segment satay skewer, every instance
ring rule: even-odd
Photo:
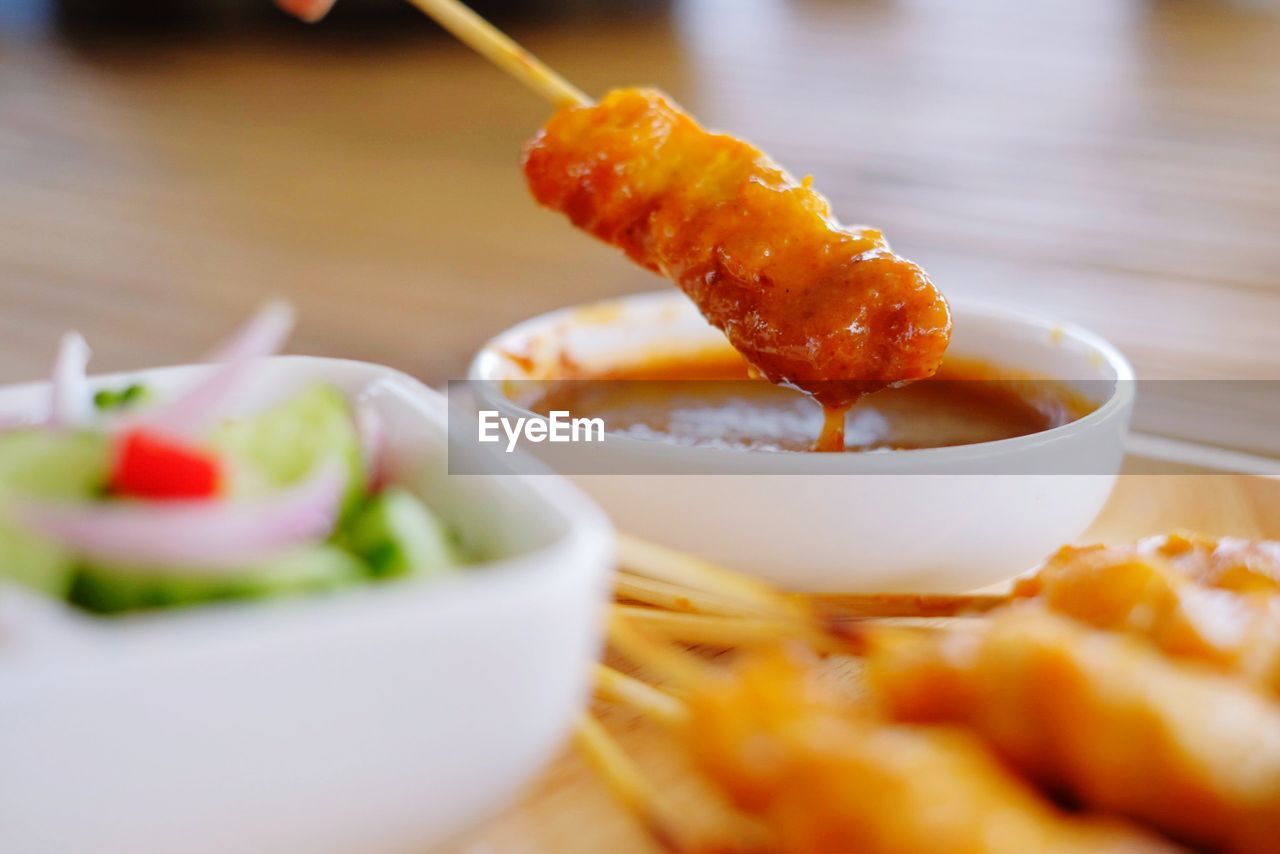
[[[681,851],[693,835],[686,827],[677,827],[653,786],[596,717],[588,712],[582,715],[575,733],[575,744],[604,783],[629,812],[633,814],[658,845],[668,851]],[[674,683],[677,687],[692,688],[709,672],[708,666],[689,653],[653,639],[617,612],[611,614],[607,627],[608,640],[613,649],[633,662]],[[650,684],[603,665],[598,665],[595,672],[595,693],[647,715],[674,731],[688,725],[688,708],[683,701]]]
[[[614,598],[620,602],[646,605],[679,613],[730,616],[756,616],[755,612],[743,608],[742,604],[728,601],[706,591],[671,582],[654,579],[620,569],[614,575]]]
[[[894,255],[878,229],[842,226],[831,216],[829,202],[806,182],[799,182],[750,143],[706,130],[657,90],[615,89],[594,105],[586,95],[457,0],[409,0],[455,36],[559,108],[525,150],[522,167],[538,204],[567,214],[581,229],[624,250],[638,264],[673,279],[764,378],[807,391],[828,412],[820,450],[842,450],[840,413],[866,393],[935,374],[951,335],[951,313],[945,299],[918,265]]]
[[[687,691],[688,721],[670,728],[715,790],[745,822],[741,831],[718,836],[714,850],[739,850],[734,840],[751,841],[744,849],[755,851],[884,849],[888,834],[911,830],[901,850],[946,851],[954,839],[973,840],[973,851],[1040,850],[1120,854],[1172,854],[1180,849],[1128,824],[1062,812],[985,751],[978,739],[944,727],[902,725],[863,714],[859,702],[819,688],[805,663],[777,650],[746,659],[731,671],[722,671],[686,652],[654,640],[624,617],[614,617],[609,635],[614,649],[651,672],[669,677]],[[940,812],[921,830],[903,826],[901,817],[909,810],[939,800],[960,806]],[[798,727],[809,716],[820,725],[821,738],[803,735]]]
[[[654,638],[644,629],[637,626],[626,612],[619,612],[616,607],[611,611],[606,628],[607,641],[612,648],[635,664],[642,666],[678,689],[692,688],[700,683],[707,673],[707,666],[692,654]]]
[[[878,594],[789,594],[792,599],[816,609],[824,618],[838,621],[877,618],[937,618],[980,614],[1009,603],[1008,595],[980,594]],[[742,605],[717,598],[713,592],[692,588],[669,581],[660,581],[623,570],[615,574],[614,593],[618,601],[647,605],[679,613],[724,616],[754,616],[756,612],[744,609]]]
[[[1010,596],[1001,594],[796,594],[830,620],[854,620],[878,618],[937,618],[978,615],[1008,604],[1011,600]]]
[[[685,812],[673,813],[661,799],[657,791],[598,719],[587,713],[580,722],[575,743],[606,786],[641,823],[659,845],[671,851],[705,851],[728,852],[765,850],[756,843],[770,835],[758,820],[740,811],[717,791],[708,792],[720,803],[724,813],[705,827],[695,828]],[[651,637],[622,618],[616,618],[610,622],[610,645],[636,664],[669,679],[689,690],[717,671],[691,653]],[[595,695],[625,706],[659,723],[671,734],[685,733],[690,725],[690,710],[685,701],[639,679],[600,664],[596,669]]]
[[[588,763],[618,801],[639,820],[654,842],[667,851],[676,852],[682,850],[681,839],[688,834],[677,832],[671,811],[664,808],[652,784],[608,732],[600,721],[589,713],[584,713],[580,718],[574,734],[575,745]]]
[[[823,634],[809,623],[747,616],[714,615],[676,612],[644,606],[614,605],[612,611],[615,616],[625,618],[629,623],[665,640],[721,648],[730,648],[776,644],[780,638],[803,638],[812,644],[825,646]]]
[[[601,699],[627,706],[667,725],[679,725],[684,723],[688,716],[687,707],[676,697],[641,680],[623,673],[602,663],[596,667],[594,683],[596,696]]]
[[[669,851],[690,850],[685,844],[699,838],[686,823],[677,824],[663,805],[656,791],[595,716],[587,714],[582,717],[576,733],[576,744],[608,788],[641,823],[658,845]],[[710,666],[688,651],[652,637],[624,616],[614,613],[609,620],[607,631],[610,646],[633,663],[666,680],[678,689],[693,689],[715,671]],[[596,670],[595,688],[597,695],[620,703],[649,716],[672,732],[680,732],[689,725],[689,709],[685,702],[648,683],[601,665]],[[714,846],[703,845],[692,850],[736,851],[738,847],[729,843],[730,839],[758,837],[763,831],[757,822],[730,807],[730,812]]]
[[[591,104],[591,98],[468,7],[457,0],[409,0],[409,2],[465,44],[557,107]]]
[[[810,620],[814,616],[806,604],[766,584],[697,557],[620,533],[617,544],[619,565],[635,575],[704,593],[737,607],[740,614],[791,620]]]
[[[627,535],[619,535],[619,561],[622,568],[614,579],[617,598],[688,614],[770,618],[788,621],[838,621],[869,618],[946,617],[984,613],[1009,602],[1008,595],[982,594],[819,594],[787,593],[705,560]]]

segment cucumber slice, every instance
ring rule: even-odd
[[[103,435],[87,433],[58,433],[42,430],[19,430],[0,435],[0,503],[7,499],[35,498],[61,500],[86,500],[101,494],[109,475],[110,463],[109,444]],[[10,522],[0,519],[0,576],[14,581],[40,593],[61,598],[66,595],[74,569],[74,556],[59,546],[25,532]]]
[[[367,563],[375,577],[426,576],[447,572],[463,563],[458,547],[446,526],[413,494],[401,488],[390,487],[370,500],[342,533],[342,541]]]
[[[365,491],[366,475],[359,440],[350,408],[344,395],[332,386],[320,384],[305,389],[278,405],[255,415],[223,424],[213,436],[212,447],[228,455],[232,464],[232,492],[243,495],[261,495],[298,483],[314,472],[317,466],[327,459],[339,459],[349,468],[350,477],[344,502],[344,515],[351,511]]]
[[[43,430],[24,430],[0,433],[0,496],[16,495],[50,499],[70,499],[94,496],[101,492],[107,481],[111,464],[109,443],[103,435],[94,433],[61,433]]]
[[[0,522],[0,579],[14,582],[35,592],[59,599],[65,598],[71,582],[75,565],[74,557],[61,547],[25,533],[7,522]]]
[[[230,600],[265,599],[285,595],[333,590],[363,581],[368,571],[361,561],[346,551],[329,544],[306,547],[234,574],[209,577],[151,572],[143,573],[127,568],[98,565],[84,566],[75,576],[68,598],[76,605],[98,613],[108,614]]]

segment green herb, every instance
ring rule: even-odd
[[[102,389],[95,393],[93,399],[95,407],[101,412],[117,411],[129,408],[149,398],[149,390],[140,383],[131,383],[121,389]]]

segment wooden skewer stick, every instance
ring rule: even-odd
[[[934,618],[981,614],[1006,604],[1010,601],[1008,596],[989,594],[790,594],[793,599],[807,603],[827,620],[837,621],[878,618]],[[618,600],[644,604],[680,613],[731,616],[755,616],[770,609],[756,608],[726,601],[706,591],[625,571],[617,572],[615,579],[615,595]]]
[[[729,648],[777,643],[781,639],[803,637],[816,644],[821,642],[823,635],[814,631],[811,624],[767,618],[683,613],[641,606],[614,605],[613,614],[646,633],[687,644]]]
[[[700,684],[713,672],[712,668],[692,654],[653,637],[632,622],[625,611],[619,611],[616,605],[610,615],[607,626],[607,635],[610,645],[619,653],[634,663],[650,669],[659,677],[671,683],[678,689],[692,688]]]
[[[591,100],[584,93],[458,0],[408,0],[412,4],[439,24],[457,38],[518,80],[558,107],[590,104]]]
[[[1009,596],[988,594],[949,595],[921,594],[805,594],[804,598],[829,620],[850,620],[876,618],[922,617],[947,617],[985,613],[1010,602]]]
[[[730,616],[754,616],[757,609],[746,608],[740,603],[727,602],[706,592],[620,570],[615,574],[614,593],[617,600],[643,604],[665,609],[673,612]]]
[[[764,583],[687,554],[621,534],[618,538],[618,555],[621,566],[642,576],[710,594],[740,606],[740,612],[748,611],[760,616],[771,616],[784,619],[812,620],[812,614],[802,601],[794,599]]]
[[[698,833],[687,819],[688,813],[675,811],[667,807],[652,784],[598,720],[589,713],[580,718],[575,734],[576,746],[617,800],[640,821],[655,842],[666,851],[683,852],[692,850],[711,851],[766,850],[760,842],[769,838],[768,830],[756,820],[739,812],[731,805],[727,805],[728,813],[721,820],[721,825],[710,839],[699,839],[704,833]],[[748,843],[741,846],[735,843],[738,839]]]
[[[818,648],[829,649],[833,639],[842,639],[840,624],[863,619],[894,617],[946,617],[988,611],[1008,601],[1006,597],[974,595],[860,594],[786,594],[756,580],[692,556],[620,534],[619,561],[627,570],[618,572],[615,590],[621,597],[656,607],[618,606],[638,624],[677,641],[723,647],[760,643],[786,636],[806,638]]]
[[[673,831],[670,819],[660,805],[655,791],[649,782],[599,721],[590,714],[584,714],[579,720],[575,733],[575,744],[618,801],[638,818],[655,841],[665,850],[675,852],[682,850],[679,836]]]
[[[604,665],[597,665],[595,676],[595,692],[598,697],[627,706],[657,720],[666,725],[675,726],[683,725],[688,719],[688,710],[680,700],[645,682]]]

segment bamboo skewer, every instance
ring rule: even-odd
[[[615,575],[614,590],[616,600],[643,604],[681,613],[729,616],[744,616],[752,614],[751,610],[745,610],[742,604],[725,601],[703,591],[692,589],[686,586],[639,575],[620,569]]]
[[[590,714],[584,714],[579,720],[575,733],[575,744],[618,801],[638,818],[655,841],[665,850],[675,852],[682,850],[679,835],[674,832],[672,822],[660,805],[655,791],[649,782],[599,721]]]
[[[761,846],[754,844],[769,838],[768,830],[756,820],[738,811],[736,807],[720,799],[727,811],[709,838],[696,830],[687,819],[687,813],[674,811],[666,805],[655,788],[598,719],[585,713],[579,720],[575,733],[575,745],[614,797],[639,820],[656,844],[669,852],[759,850]],[[740,840],[747,842],[744,846],[735,843]]]
[[[1010,602],[1009,596],[989,594],[966,594],[962,595],[930,594],[805,594],[804,598],[829,620],[838,621],[877,618],[898,618],[913,617],[926,618],[949,617],[985,613]]]
[[[686,722],[688,715],[687,709],[680,700],[645,682],[604,665],[597,665],[595,673],[595,692],[598,697],[630,707],[667,725],[680,725]]]
[[[690,653],[653,638],[629,619],[626,612],[619,612],[616,605],[608,619],[607,630],[608,641],[615,650],[636,664],[647,668],[679,689],[687,688],[700,684],[712,671],[710,667]]]
[[[682,586],[740,605],[739,613],[745,613],[791,620],[812,620],[812,614],[803,602],[792,598],[759,581],[739,574],[702,559],[625,535],[619,534],[617,546],[620,565],[638,575],[670,584]]]
[[[739,846],[733,840],[759,841],[768,837],[767,830],[757,821],[720,798],[727,811],[717,832],[709,839],[698,840],[686,821],[680,827],[665,818],[651,787],[622,749],[595,718],[586,714],[578,731],[578,743],[588,759],[612,791],[642,822],[659,845],[670,851],[704,850],[724,851],[757,850],[758,845]],[[608,623],[608,635],[611,645],[635,664],[644,667],[682,687],[690,688],[703,682],[717,671],[685,650],[651,638],[626,618],[615,613]],[[688,726],[690,714],[684,702],[647,683],[602,665],[597,668],[596,693],[628,705],[676,731]],[[680,842],[702,842],[691,847],[684,847]]]
[[[621,534],[619,538],[619,558],[622,568],[616,575],[615,594],[619,599],[648,605],[684,616],[755,618],[785,624],[806,624],[816,630],[834,623],[877,618],[940,618],[984,613],[1008,603],[1008,596],[987,594],[786,594],[756,580],[741,575],[701,559]],[[691,619],[666,623],[667,628],[688,627],[688,631],[715,625],[715,621]],[[715,639],[699,640],[677,634],[678,638],[691,643],[716,643]],[[654,623],[660,619],[651,613],[639,618]]]
[[[588,96],[469,8],[456,0],[408,0],[416,7],[465,44],[558,107],[590,104],[591,100]]]
[[[774,643],[783,638],[805,637],[817,642],[812,626],[806,623],[748,616],[714,615],[676,612],[641,606],[614,605],[613,615],[624,619],[630,624],[650,634],[686,644],[729,648]]]
[[[975,615],[988,612],[1009,602],[1009,596],[985,594],[790,594],[792,599],[805,604],[828,621],[839,621],[882,618],[936,618]],[[615,597],[620,601],[643,604],[677,613],[744,617],[757,615],[762,609],[728,602],[702,590],[667,581],[662,581],[622,570],[615,575]]]
[[[992,595],[839,594],[785,594],[766,584],[692,556],[623,535],[619,537],[619,560],[622,567],[615,579],[615,596],[641,604],[615,604],[614,614],[645,630],[682,643],[727,648],[764,644],[790,637],[804,640],[814,647],[829,652],[848,651],[849,634],[843,627],[867,619],[952,617],[986,612],[1006,603],[1009,597]]]

